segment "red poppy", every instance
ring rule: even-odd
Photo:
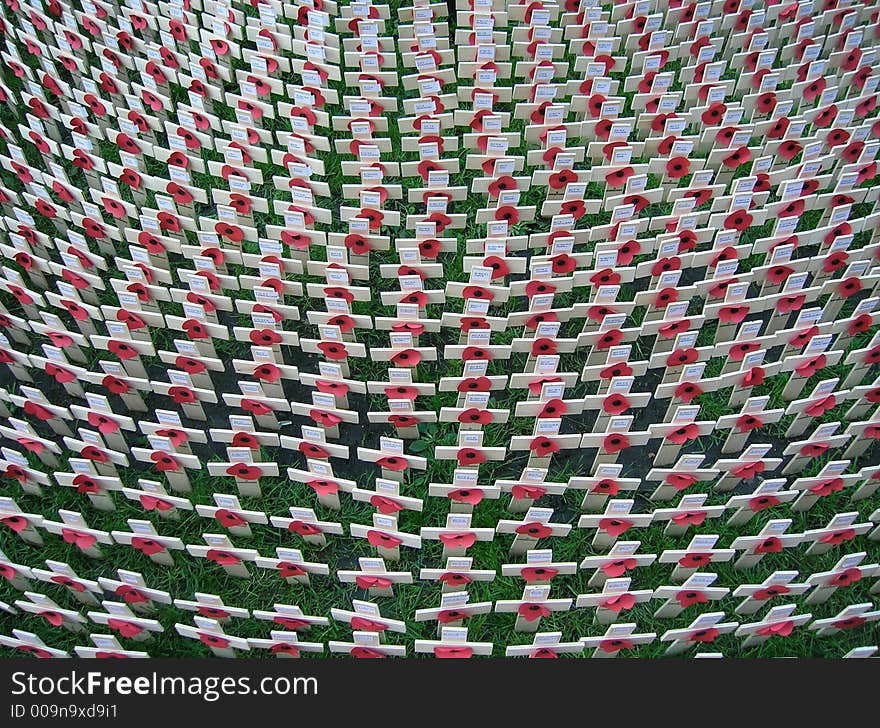
[[[70,529],[61,529],[61,536],[66,543],[75,545],[82,550],[85,550],[92,547],[97,542],[97,538],[93,535]]]
[[[624,519],[614,518],[604,518],[599,521],[598,529],[604,531],[614,538],[616,538],[626,532],[633,526],[632,522]]]
[[[819,497],[825,497],[833,493],[841,491],[844,486],[844,482],[842,478],[838,477],[822,481],[822,482],[808,489],[810,490],[808,491]]]
[[[678,156],[667,161],[666,166],[666,175],[671,179],[680,179],[686,176],[690,173],[690,164],[688,159],[684,157]]]
[[[536,539],[546,538],[552,535],[552,529],[544,524],[537,522],[529,522],[516,527],[515,532],[520,535]]]
[[[314,525],[303,521],[293,520],[288,525],[288,530],[291,532],[304,537],[321,535],[322,531]]]
[[[623,332],[618,329],[613,329],[606,332],[597,340],[596,345],[597,349],[602,350],[606,350],[620,343],[623,338]]]
[[[414,349],[404,349],[396,353],[391,357],[391,361],[395,366],[402,367],[415,367],[421,362],[421,353]]]
[[[481,361],[491,361],[493,358],[492,354],[489,350],[482,347],[472,346],[468,346],[463,350],[461,359],[464,361],[470,361],[474,360]]]
[[[760,428],[763,424],[759,417],[752,415],[742,415],[736,421],[735,426],[740,433],[745,433]]]
[[[843,151],[841,156],[849,163],[853,164],[857,163],[862,154],[865,147],[864,142],[858,141],[854,141],[847,146]]]
[[[177,461],[170,455],[166,453],[156,451],[150,454],[150,459],[154,464],[155,469],[159,472],[175,472],[180,471],[181,467]]]
[[[554,274],[560,275],[572,272],[577,268],[577,261],[566,253],[562,253],[551,258],[550,260]]]
[[[752,595],[752,598],[759,601],[765,601],[775,596],[784,595],[790,593],[790,588],[781,584],[773,585],[757,591]]]
[[[605,177],[605,183],[612,189],[618,189],[623,187],[629,179],[631,177],[635,174],[635,171],[632,167],[628,166],[608,173]]]
[[[687,404],[693,401],[698,396],[704,392],[697,384],[689,382],[684,382],[677,385],[677,386],[673,393],[675,397]]]
[[[488,189],[489,195],[494,198],[497,198],[502,191],[517,189],[517,184],[515,179],[508,175],[500,177],[489,184]]]
[[[848,298],[862,290],[862,284],[860,279],[856,277],[851,277],[841,282],[837,288],[839,294],[843,299]]]
[[[165,551],[165,547],[160,543],[152,539],[140,537],[133,537],[131,540],[131,546],[149,556]]]
[[[723,104],[719,102],[715,102],[708,107],[701,115],[701,120],[707,125],[715,125],[721,122],[722,119],[728,108]]]
[[[79,582],[65,575],[60,575],[49,578],[52,582],[69,588],[81,593],[86,591],[86,587]]]
[[[262,474],[260,469],[254,465],[250,465],[246,463],[234,463],[225,470],[227,475],[243,480],[250,481],[258,481]]]
[[[759,95],[756,104],[759,113],[766,114],[770,114],[776,108],[777,102],[777,98],[775,92],[766,92]]]
[[[827,586],[836,587],[847,587],[860,581],[862,577],[862,573],[860,569],[856,568],[849,568],[837,574],[831,578],[826,583]]]
[[[804,199],[796,199],[798,200],[793,200],[783,207],[779,209],[777,213],[779,217],[783,218],[788,217],[797,217],[804,213],[805,203]],[[805,189],[804,194],[810,193]]]
[[[467,549],[474,545],[476,541],[476,534],[472,533],[464,532],[462,533],[443,533],[439,535],[439,539],[445,547],[460,549]]]
[[[307,442],[301,442],[298,447],[297,450],[307,457],[319,459],[328,459],[330,456],[327,450],[313,443]]]
[[[324,497],[338,493],[339,489],[339,485],[334,481],[322,479],[314,479],[307,482],[306,485],[314,490],[320,497]]]
[[[599,481],[593,486],[590,492],[608,496],[613,496],[618,494],[620,486],[618,482],[612,479],[605,478]]]
[[[25,413],[38,419],[45,421],[53,419],[55,416],[50,410],[28,399],[23,405],[23,409]]]
[[[307,572],[299,565],[291,562],[279,561],[276,567],[281,578],[292,578],[306,576]],[[289,629],[299,629],[307,627],[308,623],[303,622],[300,620],[290,620],[290,622],[298,622],[299,624],[295,626],[288,622],[285,626]]]
[[[670,519],[673,523],[679,526],[700,526],[705,520],[708,514],[704,511],[691,511],[674,516]]]
[[[782,622],[767,625],[758,629],[757,634],[761,636],[769,637],[777,635],[788,637],[792,632],[795,625],[792,620],[787,620]]]
[[[853,617],[846,618],[833,622],[832,624],[835,628],[843,630],[856,628],[865,624],[867,620],[863,617],[857,616],[851,616]]]
[[[214,517],[220,524],[227,528],[241,527],[246,526],[248,522],[236,513],[227,509],[220,508],[215,512]]]
[[[433,653],[436,658],[444,659],[469,658],[473,655],[473,648],[466,646],[446,646],[438,645],[433,648]]]
[[[396,456],[390,455],[379,458],[376,462],[381,468],[397,472],[401,472],[407,468],[409,464],[406,458],[402,456]]]
[[[470,505],[477,505],[484,499],[484,491],[476,488],[460,488],[448,493],[447,495],[452,501],[464,503]]]
[[[18,465],[12,464],[8,465],[2,475],[6,477],[17,480],[24,485],[27,482],[28,478],[26,471]]]
[[[547,355],[555,355],[558,351],[558,342],[554,339],[543,337],[532,340],[531,352],[532,356]],[[534,329],[540,321],[533,326],[527,325],[533,321],[531,320],[527,323],[526,328]],[[536,315],[534,319],[547,317],[543,315]]]
[[[515,225],[519,222],[520,216],[520,211],[516,208],[507,204],[506,206],[501,206],[495,209],[494,214],[494,219],[499,221],[506,220],[511,225]]]
[[[754,554],[781,553],[783,549],[783,542],[777,537],[768,537],[759,544],[754,547]]]
[[[518,484],[512,487],[511,492],[513,498],[519,500],[524,499],[535,500],[546,494],[546,489],[537,487]]]
[[[461,329],[465,332],[476,329],[490,329],[490,324],[483,317],[462,317],[460,324]],[[494,299],[494,294],[486,289],[478,286],[467,286],[463,291],[463,298],[468,299],[472,298],[490,301]]]
[[[122,597],[125,602],[131,604],[151,602],[150,598],[141,591],[127,584],[123,584],[116,588],[114,592],[116,595]]]
[[[362,589],[366,589],[377,588],[386,589],[391,587],[393,583],[390,579],[376,576],[368,576],[362,575],[356,577],[355,581],[358,587]],[[364,629],[364,627],[355,627],[354,620],[357,619],[362,619],[357,617],[352,620],[352,627],[358,629]],[[381,625],[383,631],[386,627],[386,625]]]
[[[391,549],[400,546],[403,542],[402,540],[389,534],[373,530],[367,531],[367,539],[370,544],[375,547],[379,547]]]
[[[711,554],[705,553],[689,553],[677,561],[679,565],[684,568],[698,568],[707,565],[711,562],[712,558]]]
[[[351,649],[350,656],[361,659],[385,659],[387,656],[383,653],[377,650],[360,646],[358,646]]]
[[[744,342],[731,346],[728,355],[731,361],[741,361],[745,359],[746,355],[758,350],[762,346],[756,341],[744,341]]]
[[[29,524],[28,520],[20,516],[8,516],[0,518],[0,523],[16,533],[20,533],[26,529]]]
[[[538,436],[531,441],[529,448],[538,457],[542,458],[559,451],[560,449],[559,445],[551,439],[546,437]]]
[[[658,260],[653,266],[651,272],[651,276],[659,276],[666,272],[677,270],[681,270],[682,264],[681,259],[677,257],[665,257]]]
[[[588,310],[587,315],[590,320],[601,323],[607,315],[615,315],[618,312],[606,306],[591,306]]]
[[[370,500],[370,504],[376,508],[380,513],[388,515],[396,513],[404,509],[404,506],[390,498],[378,495],[373,495]]]
[[[749,312],[749,307],[741,305],[739,306],[728,306],[722,307],[719,311],[719,320],[724,323],[740,323],[745,319]]]
[[[196,402],[197,398],[195,392],[190,388],[183,386],[173,386],[169,388],[168,393],[172,398],[175,403],[182,404],[191,404]]]
[[[547,567],[526,567],[521,570],[520,574],[527,583],[548,582],[558,574],[558,570]]]
[[[630,409],[631,405],[627,398],[620,394],[612,394],[605,398],[602,405],[603,411],[609,414],[615,415],[619,415]]]
[[[350,622],[352,629],[360,631],[383,632],[389,628],[387,624],[362,617],[356,616],[351,619],[351,622]]]
[[[72,162],[74,166],[85,171],[93,170],[94,164],[93,158],[81,149],[75,149],[73,153],[73,158]]]
[[[107,342],[107,349],[121,359],[126,360],[134,358],[138,356],[137,350],[132,346],[125,342],[116,340],[111,340]]]
[[[401,298],[399,302],[403,303],[416,304],[421,308],[425,307],[428,301],[427,294],[423,291],[415,291],[408,294]]]
[[[829,544],[833,546],[838,546],[845,542],[854,539],[856,534],[854,529],[850,528],[839,531],[836,531],[825,535],[820,538],[820,542],[824,544]]]
[[[682,366],[691,364],[697,361],[699,354],[695,348],[688,348],[686,349],[677,349],[670,354],[666,361],[666,366],[671,367]]]
[[[765,468],[764,462],[759,460],[759,461],[750,462],[735,468],[731,471],[732,474],[743,479],[750,479],[759,473],[764,472]]]
[[[804,413],[811,417],[819,417],[836,407],[837,403],[835,396],[833,394],[809,405],[804,409]]]
[[[781,313],[788,313],[800,310],[806,302],[806,296],[802,294],[800,295],[794,295],[784,296],[777,300],[776,305],[776,309]]]
[[[846,330],[851,337],[869,330],[874,323],[873,319],[870,314],[864,313],[851,320]]]
[[[335,361],[341,361],[348,358],[348,352],[346,348],[342,343],[334,342],[321,342],[316,346],[325,356],[328,360]]]
[[[129,638],[134,637],[142,633],[145,629],[140,626],[127,620],[112,618],[107,621],[107,627],[117,632],[123,637]]]
[[[710,643],[714,641],[720,633],[718,629],[714,628],[706,628],[692,633],[688,639],[691,642],[706,643]]]
[[[674,598],[678,601],[682,609],[698,604],[708,603],[708,598],[705,592],[693,590],[682,590],[677,593]]]
[[[740,232],[744,231],[750,227],[753,221],[753,216],[745,211],[743,210],[738,210],[729,214],[725,219],[723,225],[724,229],[734,229]]]
[[[633,558],[626,558],[624,559],[615,560],[602,565],[600,568],[606,576],[613,578],[617,578],[621,576],[627,571],[631,570],[637,567],[637,560]]]
[[[206,554],[207,559],[221,565],[233,565],[238,564],[242,561],[240,557],[230,552],[214,549],[209,549]]]
[[[850,138],[850,133],[842,129],[835,129],[830,132],[826,138],[826,143],[832,148],[847,143]]]
[[[53,377],[58,382],[63,384],[75,381],[77,377],[75,373],[67,369],[61,367],[50,362],[47,362],[44,367],[46,374]]]
[[[202,633],[198,633],[198,637],[201,642],[207,646],[218,649],[227,649],[231,642],[227,639],[214,634]]]
[[[599,649],[608,654],[613,654],[625,649],[631,649],[635,646],[634,643],[629,640],[618,638],[603,639],[598,645]]]
[[[206,366],[203,362],[190,357],[182,356],[182,355],[175,358],[175,366],[184,371],[190,374],[198,374],[203,372],[206,370]]]
[[[346,236],[344,240],[344,245],[356,255],[366,255],[372,248],[372,247],[367,239],[360,235],[352,233]]]
[[[416,417],[405,415],[389,415],[387,421],[391,424],[398,428],[404,428],[417,426],[419,421]]]
[[[604,609],[607,609],[616,613],[620,613],[622,611],[626,611],[632,608],[636,604],[635,597],[629,593],[622,593],[611,597],[602,602],[599,606]]]
[[[626,242],[618,248],[617,255],[618,264],[626,266],[631,264],[637,255],[641,254],[641,245],[635,240],[631,240]]]
[[[614,454],[630,447],[630,443],[628,437],[622,433],[613,433],[606,436],[603,440],[600,450],[607,454]]]
[[[42,199],[37,199],[34,204],[35,207],[38,212],[45,217],[49,218],[53,218],[57,217],[57,213],[56,208],[47,201]],[[18,261],[18,256],[15,257]]]
[[[447,572],[438,577],[439,581],[445,584],[453,586],[462,586],[471,583],[472,579],[464,574]]]
[[[548,180],[549,187],[556,190],[565,188],[569,184],[578,182],[578,176],[576,172],[572,170],[562,170],[562,171],[551,174]]]
[[[699,427],[693,423],[688,424],[677,428],[665,435],[665,439],[677,445],[682,445],[688,442],[696,439],[699,435]]]
[[[139,495],[139,501],[146,511],[156,510],[163,512],[170,511],[175,507],[173,503],[148,495]]]
[[[464,620],[471,616],[468,612],[456,609],[444,610],[438,614],[437,619],[440,624],[447,624]]]
[[[803,446],[800,450],[800,454],[805,457],[816,458],[820,457],[823,454],[829,449],[829,445],[822,443],[810,443]]]
[[[586,209],[584,200],[571,200],[561,203],[560,212],[564,214],[571,215],[576,220],[581,219],[586,213]]]
[[[824,368],[827,362],[827,358],[825,354],[821,354],[812,358],[795,369],[796,373],[804,377],[812,376],[816,372]]]

